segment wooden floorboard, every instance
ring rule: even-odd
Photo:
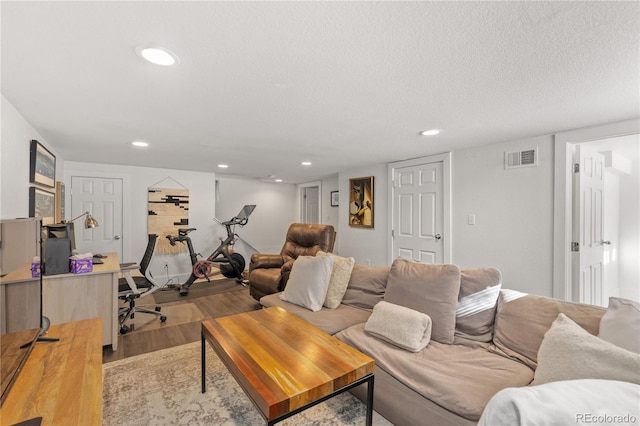
[[[163,327],[147,331],[137,331],[118,336],[118,350],[113,351],[110,346],[103,347],[103,363],[114,361],[150,352],[197,341],[200,339],[201,321],[172,325],[170,316]],[[160,306],[177,306],[187,303],[194,303],[206,320],[260,309],[260,304],[249,295],[248,287],[241,289],[193,299],[168,303]]]

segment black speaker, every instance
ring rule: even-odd
[[[71,241],[67,238],[48,238],[44,240],[43,254],[44,260],[42,273],[45,275],[51,275],[69,273],[70,270],[69,265],[71,253]]]

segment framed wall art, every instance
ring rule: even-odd
[[[374,176],[364,177],[350,179],[349,188],[349,226],[354,227],[374,228]]]
[[[61,182],[56,182],[55,190],[55,223],[59,223],[66,219],[65,214],[65,185]]]
[[[56,187],[55,186],[56,157],[40,143],[36,140],[32,140],[30,148],[30,182],[40,184],[52,188]]]
[[[36,187],[29,187],[29,217],[41,217],[43,225],[51,224],[55,223],[55,193]]]
[[[339,205],[339,191],[331,191],[330,196],[330,203],[331,207],[338,207]]]

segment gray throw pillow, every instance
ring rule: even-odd
[[[432,328],[431,339],[441,343],[448,344],[453,343],[456,318],[456,308],[458,295],[460,287],[460,268],[455,265],[444,265],[424,264],[400,258],[396,258],[392,264],[388,279],[384,301],[402,306],[427,314],[432,319]]]

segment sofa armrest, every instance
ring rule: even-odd
[[[250,271],[254,269],[261,268],[281,268],[284,263],[283,257],[279,254],[266,254],[256,253],[251,256],[250,267]]]
[[[288,281],[295,259],[290,259],[282,265],[281,270],[281,286],[280,291],[284,290]]]

